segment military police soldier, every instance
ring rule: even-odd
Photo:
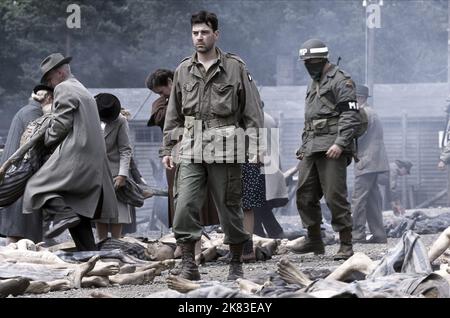
[[[297,194],[297,205],[302,221],[308,232],[308,236],[304,243],[297,247],[293,252],[324,254],[324,245],[322,240],[320,227],[322,218],[319,200],[324,196],[332,215],[332,228],[340,234],[340,247],[334,259],[347,259],[353,255],[352,244],[352,223],[350,205],[347,199],[346,170],[354,152],[354,140],[361,121],[356,101],[355,86],[350,76],[339,68],[328,61],[328,48],[322,41],[315,39],[310,39],[303,44],[299,52],[300,57],[312,79],[307,89],[305,105],[305,123],[302,138],[302,146],[297,152],[298,159],[302,160],[300,167]]]
[[[177,140],[177,128],[184,127],[179,153],[180,162],[176,167],[176,174],[174,190],[175,204],[175,213],[173,227],[176,240],[182,251],[182,267],[179,276],[192,280],[201,279],[194,258],[194,245],[201,238],[202,228],[199,219],[199,213],[205,200],[207,187],[211,192],[218,211],[221,225],[225,235],[224,243],[230,245],[231,259],[228,279],[235,279],[243,276],[241,256],[243,243],[251,237],[243,228],[243,212],[241,208],[241,166],[237,161],[234,145],[221,151],[211,146],[215,139],[215,145],[229,144],[229,140],[233,140],[238,128],[255,128],[263,127],[263,114],[261,108],[261,102],[257,88],[244,63],[238,56],[223,52],[215,46],[219,36],[217,16],[213,13],[202,11],[191,17],[192,37],[196,52],[191,57],[184,59],[175,72],[165,120],[163,145],[160,154],[167,169],[174,168],[171,151]],[[255,140],[256,134],[250,134],[249,138]],[[202,157],[202,153],[209,153],[208,158]],[[214,136],[211,140],[206,136]]]

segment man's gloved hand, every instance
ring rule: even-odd
[[[440,160],[437,167],[439,168],[437,169],[444,170],[446,165],[445,164],[442,160]]]

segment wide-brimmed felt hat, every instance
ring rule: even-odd
[[[45,58],[41,63],[40,66],[42,74],[41,81],[41,83],[45,83],[45,78],[48,73],[52,70],[62,65],[71,63],[72,57],[65,57],[60,53],[53,53]]]
[[[121,105],[119,99],[115,95],[107,93],[100,93],[94,97],[97,103],[97,107],[99,112],[100,119],[103,121],[111,121],[115,120],[119,116],[121,109]]]
[[[54,89],[51,87],[43,84],[40,84],[36,85],[33,89],[33,93],[36,94],[38,93],[36,92],[43,90],[48,91],[53,93]]]

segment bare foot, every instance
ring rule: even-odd
[[[47,282],[51,288],[50,291],[62,291],[72,289],[73,287],[72,283],[68,280],[64,279],[58,279],[60,280],[56,280],[48,282]]]
[[[30,281],[30,284],[26,290],[25,293],[34,294],[41,294],[50,292],[51,288],[49,284],[43,281]]]
[[[179,276],[169,275],[169,276],[166,280],[167,283],[169,288],[177,291],[183,293],[187,293],[193,290],[200,288],[201,286],[187,279],[181,278]]]
[[[90,294],[90,296],[93,298],[118,298],[118,297],[112,294],[107,293],[98,291],[95,291]]]
[[[122,266],[121,266],[118,274],[127,274],[135,272],[137,268],[137,266],[133,264],[126,264]]]
[[[127,274],[116,274],[118,275],[109,276],[109,281],[112,283],[122,285],[140,285],[152,282],[155,276],[155,269],[148,269],[148,270]]]
[[[28,239],[21,239],[16,243],[17,245],[17,249],[22,250],[24,250],[37,251],[37,250],[36,246],[34,242]]]
[[[73,284],[75,288],[80,288],[81,286],[81,282],[83,277],[95,267],[96,262],[100,259],[100,255],[95,255],[86,262],[78,265],[75,270],[74,276],[73,279]]]
[[[308,277],[294,266],[288,259],[284,258],[277,263],[278,268],[277,272],[285,282],[298,285],[302,287],[309,286],[312,282]]]
[[[260,291],[263,287],[265,285],[260,285],[253,282],[252,281],[240,278],[239,278],[236,280],[238,284],[241,291],[241,292],[249,294],[255,294]]]
[[[102,276],[87,276],[89,277],[84,277],[82,280],[81,286],[84,288],[97,287],[105,287],[109,286],[109,281],[108,277]]]
[[[136,272],[140,272],[145,271],[149,269],[154,269],[155,271],[155,276],[156,276],[160,275],[162,271],[168,270],[174,268],[175,264],[175,260],[171,259],[170,260],[166,260],[155,262],[151,262],[153,263],[143,266],[139,266],[136,268]]]
[[[304,242],[306,238],[304,237],[300,237],[294,240],[291,240],[286,243],[286,247],[289,249],[296,249],[299,245],[303,245],[303,241]]]
[[[342,264],[329,275],[325,279],[329,280],[334,279],[332,280],[344,281],[352,272],[358,271],[366,275],[370,274],[376,265],[368,256],[361,252],[357,252]]]
[[[95,266],[91,271],[87,273],[87,276],[107,276],[114,275],[119,273],[120,269],[119,263],[115,262],[106,262],[100,261],[95,264]]]

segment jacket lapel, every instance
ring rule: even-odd
[[[108,136],[113,130],[114,128],[117,124],[117,120],[114,121],[110,123],[106,124],[104,132],[104,137]]]

